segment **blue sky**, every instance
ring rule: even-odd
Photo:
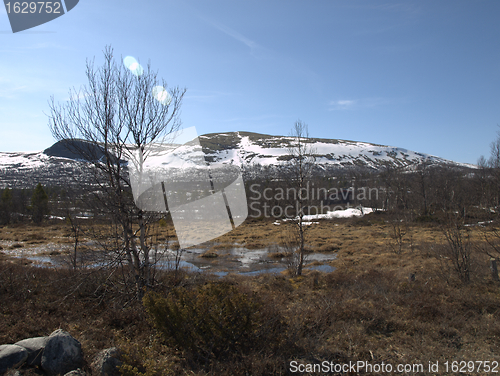
[[[402,147],[461,162],[475,163],[481,154],[489,156],[489,145],[500,128],[500,1],[405,1],[233,0],[229,1],[187,0],[163,1],[97,0],[80,0],[79,4],[67,14],[41,26],[12,34],[5,8],[0,8],[0,151],[23,151],[42,150],[54,142],[47,125],[48,100],[52,94],[59,101],[67,100],[69,88],[85,84],[85,60],[95,57],[97,65],[102,62],[102,51],[107,44],[112,45],[117,57],[133,56],[144,65],[149,62],[170,85],[187,88],[181,116],[184,127],[195,126],[199,133],[235,131],[248,131],[286,136],[296,120],[300,119],[309,125],[309,136],[363,141]]]

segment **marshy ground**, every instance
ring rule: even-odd
[[[61,327],[80,340],[89,364],[91,355],[106,347],[119,346],[125,353],[124,374],[171,375],[291,375],[290,362],[316,364],[325,361],[340,363],[362,361],[391,364],[423,364],[425,370],[395,374],[457,374],[444,369],[445,362],[478,361],[500,362],[500,283],[491,279],[484,235],[489,227],[469,226],[468,232],[472,245],[471,281],[466,284],[459,279],[446,253],[447,242],[439,222],[413,223],[404,236],[401,253],[392,235],[395,230],[390,219],[384,213],[357,218],[320,221],[307,229],[307,248],[314,254],[336,255],[328,264],[336,269],[328,274],[306,269],[303,276],[292,277],[287,272],[249,276],[231,273],[221,277],[205,272],[196,273],[163,271],[157,275],[156,293],[168,297],[174,290],[181,294],[206,286],[226,284],[243,294],[255,306],[250,344],[235,347],[234,352],[215,354],[201,362],[190,349],[161,336],[141,302],[120,291],[120,277],[105,270],[78,270],[33,267],[33,261],[25,257],[31,248],[60,258],[71,252],[73,241],[69,226],[64,222],[47,223],[40,226],[16,225],[0,228],[1,257],[0,262],[0,343],[13,343],[21,339],[49,334]],[[211,253],[211,257],[196,256],[216,262],[225,258],[225,251],[237,245],[250,249],[260,249],[279,244],[290,237],[286,224],[274,225],[272,220],[253,220],[204,246],[204,253]],[[159,228],[159,237],[173,241],[173,229],[168,225]],[[439,372],[428,372],[428,363],[440,362]],[[482,368],[465,374],[487,374]],[[82,251],[91,253],[91,247],[84,244]],[[278,257],[270,252],[269,259]]]

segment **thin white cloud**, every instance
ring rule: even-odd
[[[254,49],[260,47],[257,43],[244,36],[238,32],[226,26],[219,23],[214,22],[210,22],[211,25],[234,39],[244,44],[248,47],[253,50]]]
[[[253,40],[243,35],[239,32],[219,22],[214,21],[202,16],[199,17],[209,25],[235,40],[243,44],[250,49],[250,53],[255,57],[269,57],[270,52],[262,46]]]
[[[329,105],[329,109],[330,111],[335,110],[344,110],[351,109],[357,102],[357,100],[352,100],[345,99],[341,100],[335,100],[330,102]]]
[[[395,99],[379,97],[374,97],[370,98],[356,99],[354,100],[350,99],[334,100],[329,102],[328,107],[328,111],[349,110],[356,110],[370,108],[374,108],[385,105],[389,105],[394,104],[401,101]]]
[[[310,87],[316,92],[321,92],[321,78],[318,74],[296,58],[285,55],[274,50],[272,50],[260,44],[237,31],[219,22],[214,21],[209,18],[200,15],[199,18],[212,27],[248,47],[253,58],[267,61],[272,65],[279,65],[282,71],[287,71],[291,73],[295,76],[299,75],[305,79]]]
[[[337,101],[338,106],[339,105],[346,106],[352,105],[356,103],[356,101],[352,100],[341,100]]]
[[[0,97],[7,99],[16,99],[20,98],[24,95],[37,93],[37,94],[46,96],[48,98],[50,94],[67,93],[67,88],[61,80],[53,75],[49,76],[42,71],[39,72],[35,71],[26,72],[16,67],[8,67],[0,65],[0,72],[8,72],[10,76],[0,76]]]
[[[0,87],[0,98],[9,99],[13,99],[17,97],[19,93],[28,89],[28,86],[24,85],[20,86],[16,86],[7,87]]]

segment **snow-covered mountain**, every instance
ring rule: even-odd
[[[39,182],[45,185],[58,185],[77,184],[82,181],[90,180],[90,167],[82,166],[81,159],[58,142],[47,149],[39,152],[0,152],[0,187],[31,188]],[[290,150],[295,141],[293,137],[267,135],[248,132],[210,133],[199,137],[206,161],[211,165],[230,164],[241,167],[243,171],[253,171],[253,177],[260,170],[274,166],[278,168],[289,160]],[[474,166],[460,164],[441,158],[400,148],[369,143],[343,140],[311,138],[306,141],[313,151],[319,170],[328,173],[346,168],[364,168],[376,170],[388,165],[396,167],[411,167],[424,162],[432,164],[449,164],[457,166],[470,167]],[[99,150],[97,146],[95,155],[99,157]]]
[[[325,167],[362,167],[374,169],[389,165],[402,167],[414,165],[426,161],[432,164],[457,164],[451,161],[438,157],[412,151],[403,148],[373,144],[372,143],[333,139],[310,138],[305,141],[307,146],[315,156],[315,163]],[[208,134],[200,136],[200,142],[205,153],[205,158],[212,163],[227,163],[236,164],[245,167],[253,165],[260,165],[264,166],[285,164],[289,159],[290,149],[296,142],[293,137],[281,136],[275,136],[246,132],[231,132],[229,133],[220,133]]]

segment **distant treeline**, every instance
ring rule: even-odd
[[[81,213],[84,209],[83,205],[78,204],[81,200],[81,192],[69,191],[62,187],[56,186],[43,186],[40,182],[32,188],[11,188],[7,187],[0,191],[0,224],[4,225],[29,221],[39,223],[46,219],[51,215],[64,218],[68,212],[74,212]]]
[[[481,165],[476,169],[463,167],[429,164],[423,163],[412,168],[388,166],[377,171],[359,168],[350,168],[328,171],[317,170],[307,179],[301,193],[286,175],[286,170],[277,171],[275,167],[254,167],[250,173],[244,172],[249,214],[251,218],[264,217],[266,211],[268,217],[295,216],[294,203],[302,197],[307,202],[305,214],[318,214],[341,208],[361,206],[392,212],[403,212],[411,213],[413,218],[428,219],[441,213],[460,212],[467,217],[479,209],[491,211],[496,211],[500,202],[500,166]],[[43,186],[39,185],[48,197],[47,209],[43,216],[65,217],[71,215],[99,218],[106,218],[109,213],[102,209],[99,190],[77,189],[70,186]],[[6,188],[1,191],[0,214],[0,223],[4,224],[32,220],[35,201],[33,199],[36,189],[35,185],[31,188]],[[131,191],[126,195],[130,201],[129,205],[133,205]]]
[[[285,208],[299,199],[305,200],[310,210],[306,214],[318,214],[320,210],[324,213],[329,210],[361,206],[392,212],[401,211],[412,213],[413,218],[428,219],[433,216],[452,211],[468,214],[472,208],[492,211],[500,205],[500,168],[482,165],[476,169],[454,165],[440,165],[423,163],[412,168],[388,166],[377,171],[359,168],[355,168],[325,172],[316,171],[304,184],[302,192],[298,192],[297,185],[286,176],[286,170],[280,174],[264,172],[269,167],[262,167],[262,172],[248,175],[245,184],[249,207],[249,214],[264,213],[276,208],[274,213],[280,213],[278,207]],[[297,214],[290,208],[286,214]]]

